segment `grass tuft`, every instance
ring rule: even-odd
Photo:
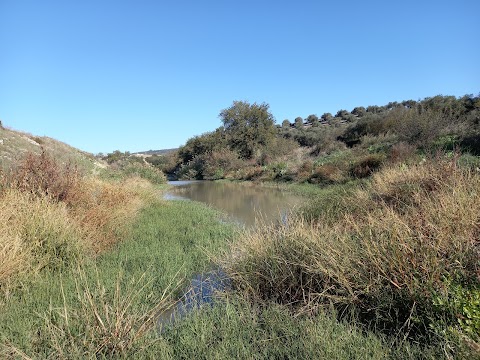
[[[343,212],[317,212],[318,217],[308,221],[302,218],[292,219],[284,226],[265,226],[243,235],[242,240],[233,245],[230,257],[222,262],[227,269],[237,287],[254,299],[290,305],[297,313],[313,313],[332,304],[340,314],[351,314],[371,329],[376,329],[393,337],[397,341],[424,336],[431,339],[437,336],[431,332],[431,325],[440,319],[454,326],[457,322],[457,315],[448,309],[435,307],[434,302],[438,294],[447,294],[453,290],[446,278],[455,279],[455,283],[476,287],[480,286],[479,274],[480,194],[480,177],[471,171],[456,166],[454,161],[444,159],[439,163],[426,162],[406,167],[393,166],[374,174],[371,185],[346,195],[342,200]]]

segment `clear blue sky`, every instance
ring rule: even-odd
[[[182,0],[174,1],[120,0],[42,1],[0,0],[0,118],[6,126],[38,135],[47,135],[89,152],[136,151],[177,147],[193,136],[216,129],[221,123],[217,114],[236,100],[268,103],[277,122],[342,109],[352,110],[354,106],[384,105],[390,101],[415,100],[439,94],[460,96],[480,92],[480,0],[326,1],[276,1]]]

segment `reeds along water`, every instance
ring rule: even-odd
[[[480,222],[480,176],[471,170],[458,167],[454,160],[436,159],[409,166],[391,166],[375,174],[369,184],[345,195],[341,201],[341,212],[311,211],[317,215],[306,220],[300,216],[289,221],[288,226],[262,226],[248,233],[232,245],[232,256],[223,263],[235,286],[241,289],[253,299],[272,300],[288,305],[298,312],[314,312],[316,308],[334,305],[338,310],[353,309],[357,316],[375,327],[382,327],[388,332],[401,331],[408,335],[429,332],[428,324],[434,316],[433,304],[436,294],[449,292],[449,279],[478,286],[478,253]],[[414,316],[418,322],[410,321]]]

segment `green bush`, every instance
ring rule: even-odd
[[[128,177],[136,176],[148,180],[154,184],[161,184],[166,183],[166,178],[164,174],[158,169],[148,164],[135,162],[131,162],[124,166],[121,171]]]

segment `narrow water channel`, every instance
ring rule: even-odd
[[[226,214],[230,220],[251,229],[259,222],[263,223],[284,222],[291,210],[305,202],[305,198],[275,189],[263,187],[252,184],[243,184],[223,182],[199,181],[171,181],[172,188],[165,195],[166,200],[179,200],[184,199],[202,202]],[[158,322],[161,331],[162,327],[180,319],[189,312],[205,304],[211,304],[214,300],[215,292],[229,289],[230,282],[225,273],[220,269],[214,269],[204,274],[198,274],[193,277],[184,291],[184,294],[175,307],[161,315]]]

